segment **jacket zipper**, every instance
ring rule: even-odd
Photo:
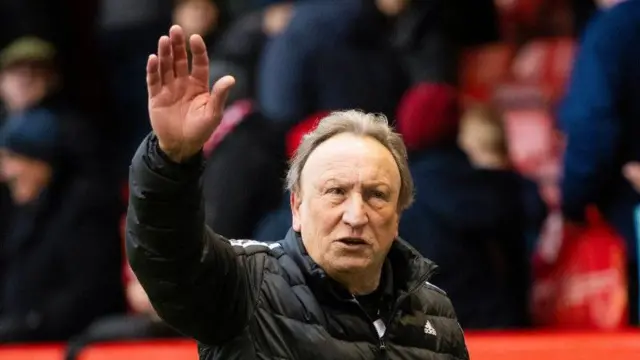
[[[388,318],[388,322],[383,325],[385,325],[385,329],[384,333],[380,336],[377,329],[374,324],[375,322],[360,304],[357,300],[353,294],[351,301],[356,304],[369,321],[370,326],[371,326],[379,339],[379,350],[383,360],[388,358],[388,357],[385,339],[388,333],[387,329],[388,329],[399,307],[404,301],[407,298],[414,293],[430,278],[434,271],[435,270],[431,270],[420,277],[418,284],[412,288],[405,294],[397,299],[393,306]]]
[[[386,328],[384,334],[380,335],[378,332],[378,330],[375,325],[375,321],[371,317],[360,304],[354,295],[352,295],[352,297],[351,301],[356,304],[361,311],[366,317],[369,321],[369,323],[374,332],[378,338],[379,340],[379,349],[380,353],[385,354],[384,358],[386,358],[386,346],[384,339],[384,335],[386,334]]]
[[[379,338],[379,348],[382,359],[387,359],[388,357],[388,355],[386,351],[386,345],[384,339],[384,333],[383,336]],[[385,333],[386,335],[386,332]]]

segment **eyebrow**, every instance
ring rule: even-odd
[[[323,187],[329,184],[333,184],[343,186],[353,186],[353,184],[348,182],[342,181],[334,177],[333,177],[322,180],[319,184],[319,187]],[[366,182],[362,184],[363,187],[368,188],[384,187],[391,190],[391,186],[389,183],[382,181],[369,181],[371,182]]]

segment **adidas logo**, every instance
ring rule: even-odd
[[[424,327],[424,333],[427,334],[435,336],[437,336],[437,333],[435,329],[429,320],[428,319]]]

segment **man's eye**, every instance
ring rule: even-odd
[[[345,193],[344,189],[340,188],[329,188],[327,192],[328,194],[337,195],[344,195]]]
[[[369,197],[379,199],[385,199],[387,198],[387,194],[385,192],[378,190],[373,190],[369,192]]]

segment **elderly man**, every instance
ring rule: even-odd
[[[355,111],[332,113],[303,141],[292,163],[288,177],[292,207],[293,226],[284,240],[269,244],[248,240],[227,240],[205,227],[199,180],[202,169],[201,148],[220,120],[225,99],[234,79],[226,76],[208,90],[208,59],[202,38],[196,35],[190,37],[193,60],[190,74],[182,28],[173,26],[169,36],[160,37],[157,54],[149,57],[147,68],[150,119],[154,131],[141,145],[133,160],[130,173],[131,195],[127,223],[127,249],[130,263],[158,313],[166,322],[200,342],[200,359],[468,359],[463,333],[456,319],[453,307],[443,291],[427,282],[437,267],[397,237],[399,214],[411,203],[413,187],[406,160],[406,150],[399,136],[390,129],[385,119]]]

